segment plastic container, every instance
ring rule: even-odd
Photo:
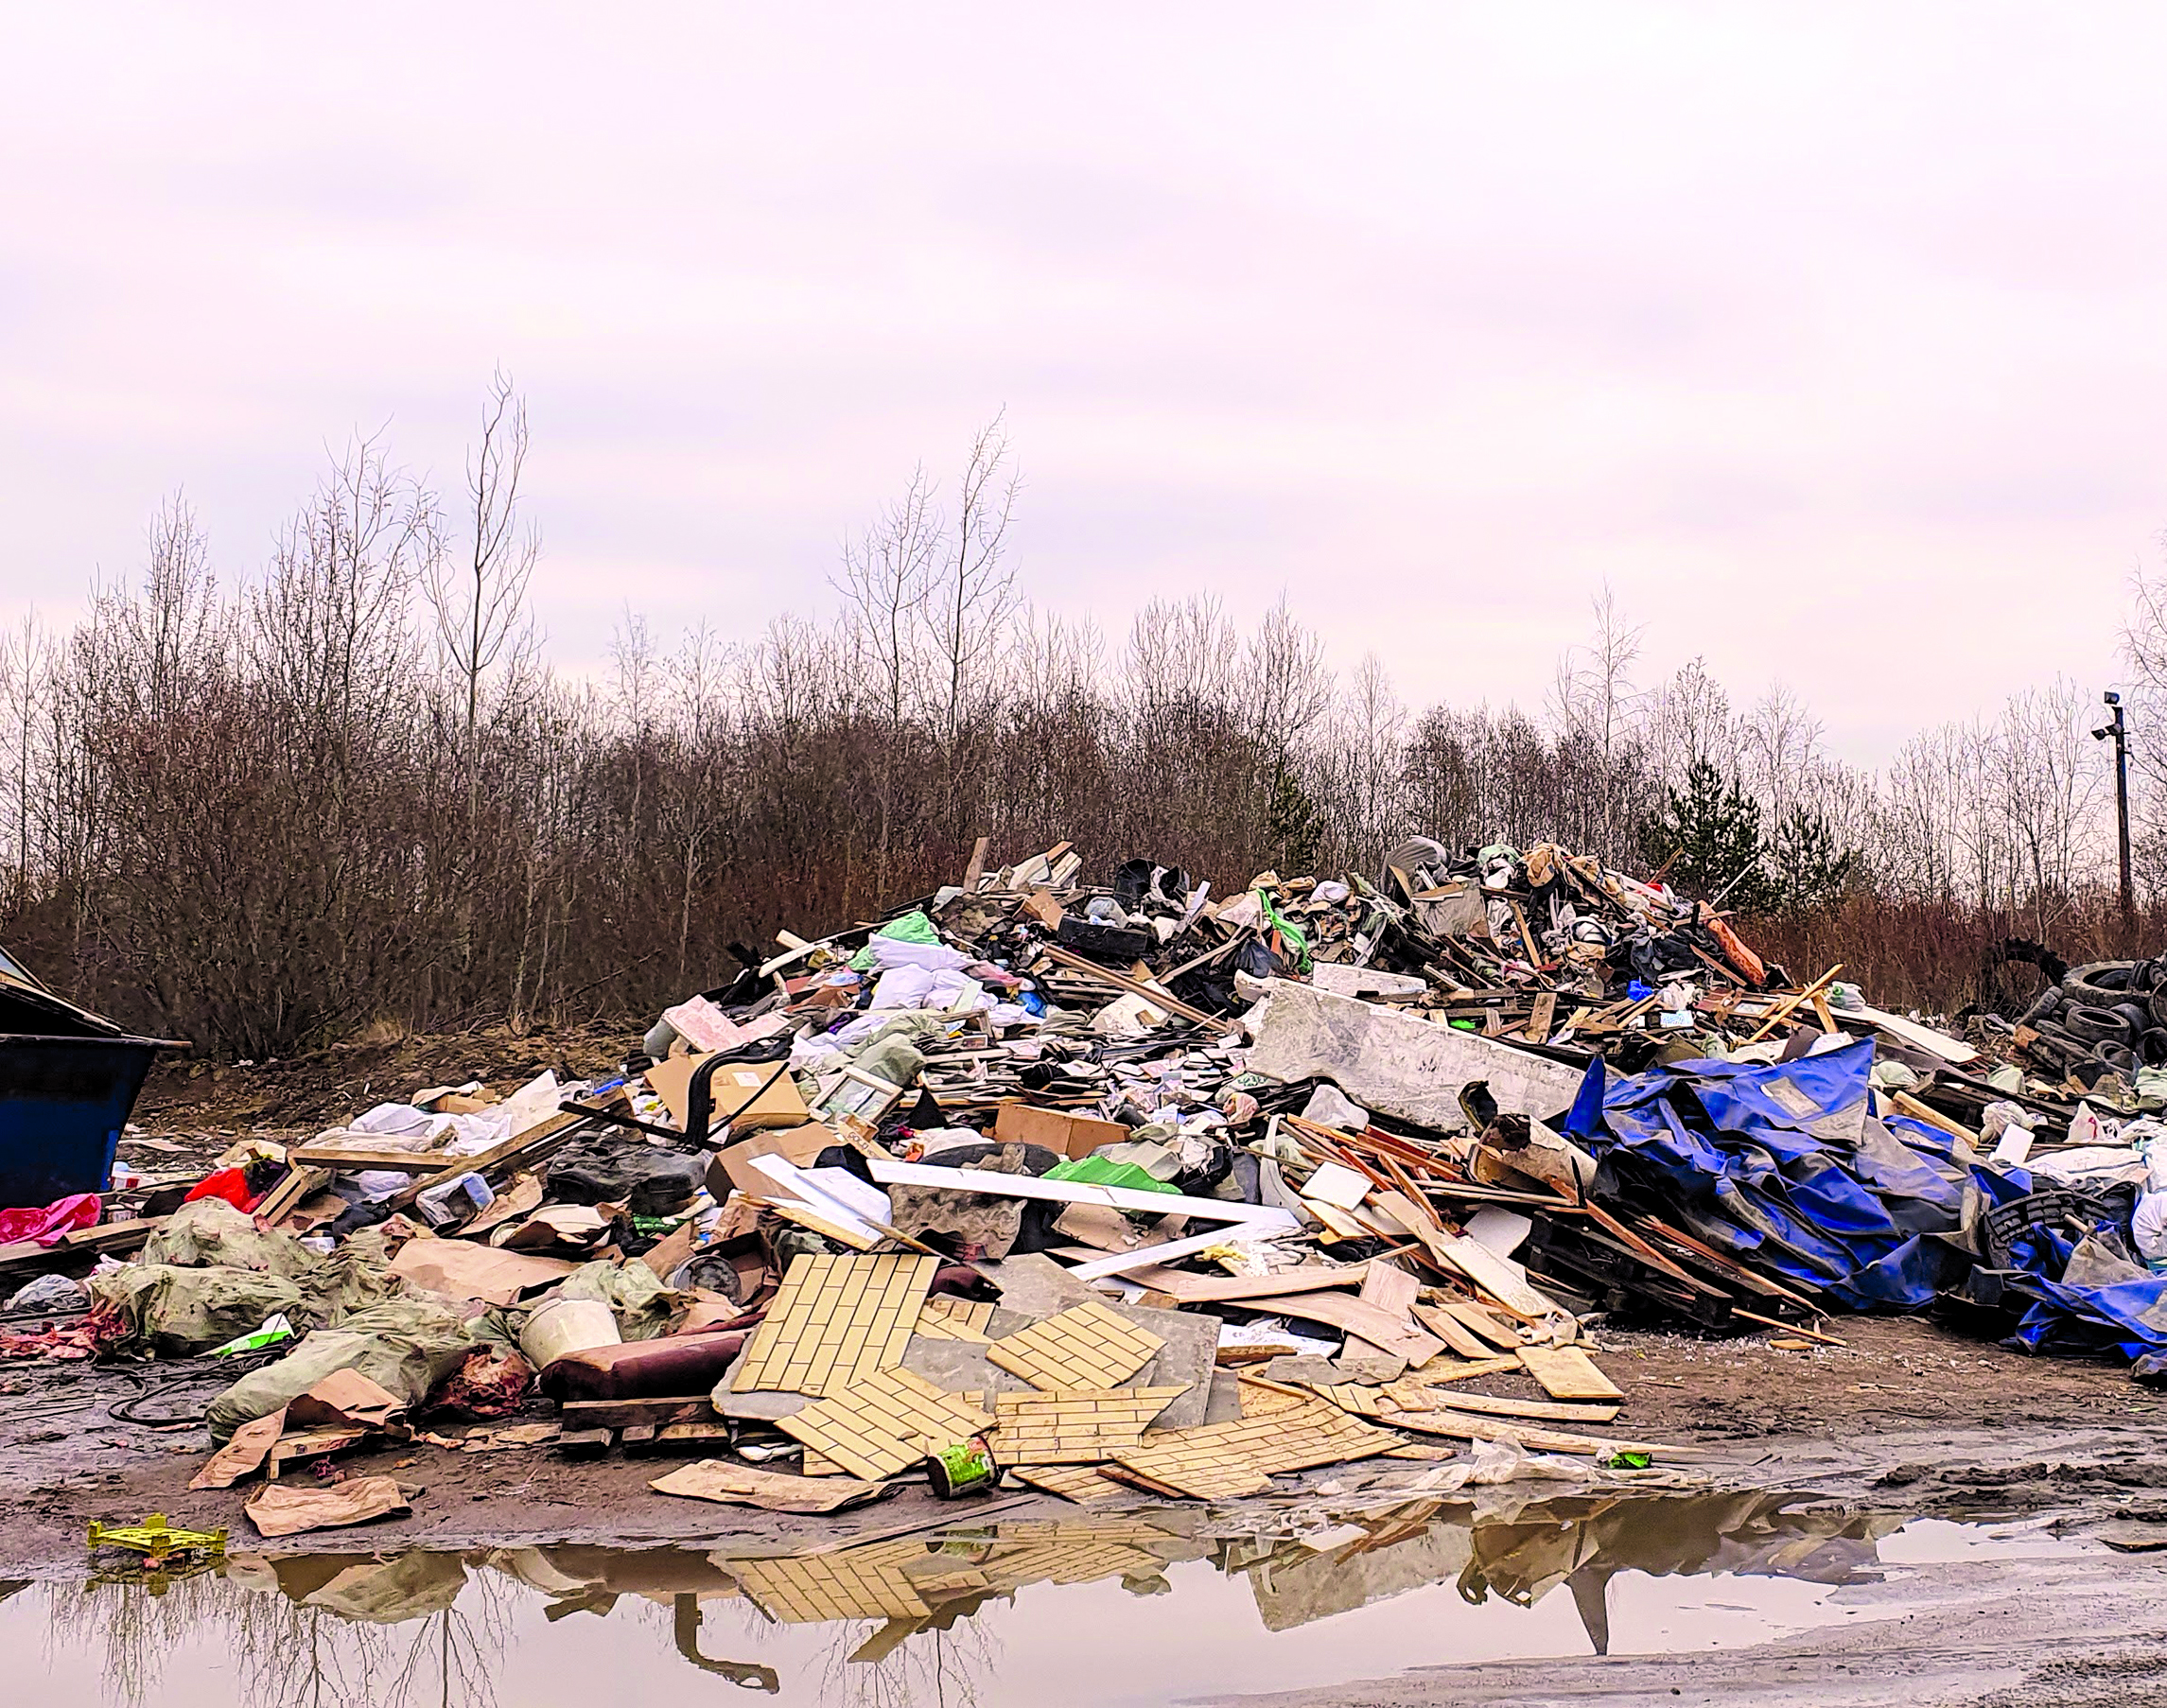
[[[608,1305],[598,1300],[559,1298],[547,1302],[533,1313],[519,1337],[520,1349],[537,1371],[570,1354],[598,1348],[623,1344],[615,1316]]]
[[[418,1194],[415,1201],[418,1211],[431,1227],[443,1227],[451,1222],[463,1220],[487,1207],[497,1195],[480,1173],[469,1172]]]

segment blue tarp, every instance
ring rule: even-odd
[[[1634,1075],[1613,1074],[1599,1058],[1592,1063],[1565,1124],[1567,1131],[1628,1179],[1664,1191],[1698,1236],[1783,1278],[1809,1283],[1849,1308],[1915,1307],[1931,1299],[1943,1254],[1919,1238],[1960,1226],[1966,1173],[1950,1159],[1948,1137],[1914,1122],[1882,1122],[1870,1112],[1871,1039],[1769,1067],[1693,1059]]]
[[[1629,1182],[1659,1191],[1697,1237],[1780,1278],[1810,1284],[1847,1309],[1917,1308],[1931,1301],[1954,1247],[1922,1237],[1959,1229],[1968,1188],[1984,1211],[2017,1202],[2036,1190],[2027,1170],[1958,1164],[1949,1135],[1921,1122],[1872,1114],[1869,1079],[1874,1053],[1870,1038],[1817,1055],[1765,1067],[1693,1059],[1632,1076],[1612,1073],[1600,1057],[1592,1062],[1564,1124],[1567,1132]],[[2024,1347],[2117,1351],[2132,1358],[2167,1350],[2167,1276],[2146,1276],[2091,1287],[2061,1282],[2074,1246],[2065,1230],[2039,1225],[2016,1237],[2009,1260],[2031,1276],[2024,1288],[2036,1298],[2013,1338]]]

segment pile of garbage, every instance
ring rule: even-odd
[[[1873,1005],[1833,967],[1803,985],[1752,950],[1720,909],[1549,845],[1462,850],[1410,838],[1374,877],[1259,877],[1226,898],[1170,864],[1132,859],[1093,886],[1068,844],[992,870],[981,846],[957,884],[813,941],[782,932],[776,954],[668,1009],[610,1076],[427,1089],[291,1147],[243,1144],[173,1207],[118,1196],[42,1208],[0,1256],[0,1278],[45,1274],[43,1309],[92,1264],[79,1320],[0,1334],[0,1353],[99,1357],[224,1353],[255,1362],[208,1410],[220,1450],[198,1482],[264,1478],[249,1508],[261,1529],[397,1510],[401,1489],[275,1491],[280,1460],[397,1438],[473,1453],[515,1446],[698,1455],[655,1488],[795,1512],[841,1510],[919,1476],[956,1496],[1011,1478],[1087,1506],[1135,1491],[1208,1501],[1265,1493],[1282,1473],[1377,1456],[1439,1462],[1438,1476],[1509,1477],[1530,1456],[1572,1455],[1586,1478],[1663,1479],[1682,1449],[1615,1429],[1629,1398],[1593,1357],[1605,1320],[1779,1329],[1822,1340],[1830,1312],[1933,1309],[2024,1345],[2119,1351],[2147,1375],[2167,1349],[2167,1125],[2096,1099],[2057,1053],[2083,1037],[2110,1074],[2143,1046],[2161,964],[2080,968],[2022,1027],[1973,1041]]]

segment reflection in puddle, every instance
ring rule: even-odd
[[[684,1665],[803,1704],[1161,1702],[1203,1693],[1335,1682],[1418,1664],[1612,1647],[1613,1578],[1725,1577],[1725,1584],[1683,1586],[1654,1622],[1668,1632],[1704,1608],[1735,1643],[1795,1625],[1826,1589],[1878,1576],[1879,1544],[1901,1518],[1786,1509],[1779,1494],[1575,1497],[1480,1510],[1423,1498],[1331,1519],[1305,1513],[1303,1534],[1232,1533],[1197,1508],[970,1524],[800,1552],[553,1546],[502,1550],[229,1558],[221,1570],[162,1586],[106,1582],[42,1589],[0,1607],[0,1636],[22,1635],[43,1614],[48,1664],[26,1701],[249,1708],[594,1703],[682,1685]],[[1621,1621],[1620,1647],[1644,1647]]]

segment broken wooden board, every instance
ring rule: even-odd
[[[899,1368],[872,1375],[778,1421],[778,1428],[860,1478],[874,1481],[898,1474],[931,1454],[986,1431],[994,1421],[970,1396],[943,1392],[912,1372]]]
[[[778,1296],[753,1337],[731,1384],[733,1393],[781,1391],[825,1396],[845,1391],[880,1372],[899,1368],[938,1264],[936,1259],[908,1254],[883,1254],[871,1256],[798,1256],[793,1260]]]
[[[1155,1357],[1165,1342],[1093,1300],[1069,1308],[1024,1330],[989,1344],[986,1354],[989,1362],[1044,1390],[1113,1387],[1132,1377]]]
[[[1562,1306],[1528,1283],[1514,1264],[1465,1235],[1440,1234],[1430,1230],[1416,1230],[1425,1248],[1444,1265],[1464,1277],[1507,1312],[1530,1324],[1542,1324],[1565,1315]]]
[[[1079,1389],[1032,1394],[1005,1393],[993,1396],[997,1433],[989,1440],[995,1462],[1005,1465],[1097,1464],[1114,1456],[1118,1451],[1141,1445],[1145,1429],[1169,1402],[1187,1390],[1182,1386]]]
[[[1336,1327],[1415,1366],[1424,1363],[1443,1350],[1443,1343],[1424,1332],[1410,1330],[1391,1313],[1343,1293],[1319,1292],[1310,1294],[1274,1296],[1242,1300],[1244,1308],[1268,1315],[1297,1317]]]
[[[798,1514],[824,1514],[878,1498],[887,1492],[885,1484],[837,1477],[812,1478],[767,1472],[717,1460],[702,1460],[680,1468],[650,1482],[650,1488],[660,1493],[755,1507],[767,1511]]]
[[[514,1159],[527,1158],[566,1136],[588,1118],[581,1113],[560,1112],[477,1155],[455,1159],[439,1172],[414,1181],[392,1199],[394,1209],[405,1209],[425,1192],[472,1172],[486,1175]]]
[[[1140,1265],[1124,1272],[1125,1279],[1182,1303],[1229,1302],[1318,1290],[1358,1288],[1366,1278],[1367,1263],[1343,1265],[1306,1264],[1263,1276],[1209,1277],[1156,1264]]]
[[[1516,1356],[1484,1354],[1471,1359],[1439,1357],[1423,1366],[1410,1368],[1406,1374],[1405,1381],[1417,1386],[1438,1386],[1502,1372],[1522,1370]]]
[[[1553,1400],[1623,1401],[1623,1391],[1599,1368],[1583,1350],[1576,1347],[1563,1348],[1521,1347],[1516,1354],[1523,1368]]]
[[[389,1144],[376,1145],[311,1142],[291,1148],[288,1154],[289,1164],[313,1168],[346,1170],[376,1170],[406,1173],[434,1173],[460,1159],[451,1151],[402,1149]]]
[[[1602,1426],[1614,1420],[1621,1407],[1616,1403],[1573,1404],[1555,1402],[1509,1399],[1455,1389],[1441,1397],[1432,1397],[1432,1390],[1405,1382],[1389,1385],[1383,1389],[1388,1411],[1421,1411],[1446,1409],[1484,1416],[1523,1419],[1549,1423]]]
[[[1440,1305],[1429,1309],[1450,1317],[1468,1333],[1476,1336],[1489,1347],[1515,1355],[1521,1349],[1521,1337],[1516,1328],[1501,1322],[1482,1307],[1468,1300],[1447,1298]]]
[[[1439,1337],[1451,1351],[1465,1359],[1481,1360],[1491,1357],[1494,1350],[1490,1342],[1473,1333],[1452,1314],[1438,1307],[1419,1303],[1410,1308],[1417,1321]]]
[[[1600,1438],[1549,1430],[1535,1424],[1514,1424],[1460,1411],[1439,1410],[1427,1412],[1395,1411],[1389,1421],[1391,1429],[1473,1440],[1511,1441],[1529,1451],[1607,1456],[1621,1452],[1638,1452],[1673,1456],[1699,1456],[1700,1450],[1689,1446]]]
[[[1108,1473],[1161,1492],[1197,1499],[1230,1499],[1268,1490],[1273,1473],[1372,1456],[1399,1444],[1395,1436],[1359,1421],[1337,1406],[1307,1396],[1266,1416],[1162,1434],[1142,1447],[1121,1451]]]
[[[946,1296],[928,1297],[920,1310],[913,1333],[927,1338],[956,1340],[983,1344],[991,1340],[987,1326],[996,1306],[990,1301],[972,1301]]]

